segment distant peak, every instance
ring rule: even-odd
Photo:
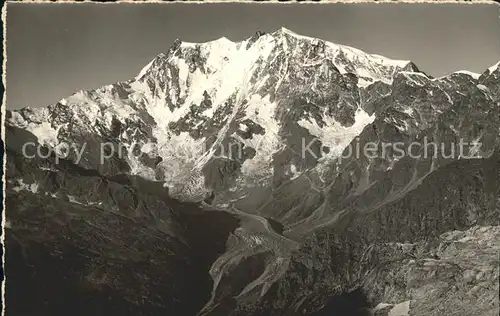
[[[494,65],[488,68],[488,70],[491,74],[492,73],[496,70],[500,68],[500,61],[498,62]]]
[[[221,43],[235,43],[226,37],[224,36],[221,37],[210,42]]]
[[[292,37],[310,40],[319,40],[319,39],[312,37],[299,34],[285,27],[281,27],[276,31],[270,34],[277,35],[287,35]]]
[[[277,31],[279,31],[285,33],[296,34],[296,33],[287,28],[283,26]]]
[[[310,37],[302,35],[291,30],[285,27],[280,27],[277,31],[277,32],[294,36],[303,37],[313,38],[314,37]]]
[[[460,71],[456,71],[455,73],[464,74],[469,76],[475,79],[478,79],[480,76],[480,74],[476,73],[466,70],[458,70]]]
[[[221,37],[203,42],[196,42],[180,41],[179,47],[191,47],[199,45],[222,44],[236,44],[225,36],[223,36]]]

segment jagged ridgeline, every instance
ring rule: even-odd
[[[166,53],[158,55],[131,80],[73,94],[50,106],[7,111],[6,122],[7,181],[6,196],[6,315],[202,315],[206,316],[381,315],[498,315],[498,268],[500,201],[499,195],[500,77],[499,63],[480,74],[459,71],[440,78],[431,78],[410,61],[394,60],[282,29],[269,33],[260,32],[239,43],[224,38],[204,43],[175,42]],[[357,154],[351,149],[375,143],[377,155]],[[404,149],[399,157],[394,146],[381,153],[381,144],[396,144]],[[428,142],[436,144],[426,156]],[[461,152],[455,151],[457,144],[466,144]],[[409,148],[420,148],[416,156]]]

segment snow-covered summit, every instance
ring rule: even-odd
[[[489,71],[492,72],[499,68],[500,66],[500,62],[497,62],[496,64],[488,68]]]
[[[500,61],[498,62],[487,69],[488,73],[491,74],[500,69]]]
[[[163,179],[172,187],[185,181],[184,174],[191,178],[202,179],[201,170],[214,156],[220,146],[234,140],[256,152],[253,158],[242,159],[240,182],[252,179],[267,179],[273,175],[273,157],[283,146],[281,133],[296,133],[285,129],[305,129],[332,147],[332,153],[338,154],[373,118],[361,109],[358,90],[376,82],[391,83],[396,73],[403,70],[414,71],[416,67],[408,61],[393,60],[377,55],[368,54],[357,49],[298,34],[285,28],[269,33],[260,32],[242,41],[234,42],[224,37],[203,43],[192,43],[176,40],[168,51],[160,54],[145,66],[133,79],[88,91],[79,91],[46,108],[20,111],[9,120],[10,124],[29,130],[43,143],[53,146],[70,135],[99,135],[107,139],[106,133],[121,124],[121,130],[116,131],[118,138],[126,144],[136,141],[153,141],[158,143],[158,155],[162,157]],[[155,177],[155,172],[131,155],[127,160],[132,172],[147,177]],[[329,109],[302,110],[300,103],[321,104],[330,102]],[[196,185],[203,190],[203,180]],[[287,122],[292,119],[294,128]],[[205,152],[197,150],[206,147]]]
[[[158,55],[131,80],[104,86],[94,90],[77,92],[46,108],[25,109],[12,112],[6,123],[29,131],[43,143],[52,146],[69,138],[80,141],[89,137],[100,139],[114,139],[128,146],[134,142],[152,142],[156,144],[155,153],[162,158],[159,164],[146,164],[144,158],[130,155],[125,158],[131,173],[150,178],[160,178],[171,188],[187,189],[200,194],[213,185],[204,181],[206,166],[219,158],[238,162],[238,175],[232,181],[239,185],[266,183],[280,172],[293,178],[316,164],[316,159],[307,162],[288,157],[286,164],[275,165],[274,159],[285,149],[296,145],[289,143],[304,136],[316,138],[329,149],[329,154],[317,160],[323,165],[336,158],[350,142],[375,120],[376,101],[389,94],[391,89],[410,86],[425,90],[430,81],[439,84],[439,79],[433,81],[410,61],[394,60],[316,38],[300,35],[285,28],[269,33],[260,32],[242,41],[234,42],[224,37],[203,43],[192,43],[176,40],[168,51]],[[244,147],[246,156],[235,158],[220,148],[232,143]],[[148,156],[152,151],[151,146],[140,149]],[[398,87],[389,87],[398,79]],[[459,77],[470,75],[459,72]]]
[[[251,37],[239,42],[234,42],[224,37],[202,43],[195,43],[179,41],[171,50],[171,54],[160,54],[142,70],[136,78],[142,77],[150,70],[154,71],[154,61],[168,59],[174,61],[176,56],[190,65],[193,61],[188,59],[196,55],[204,62],[204,66],[212,73],[222,73],[225,68],[232,67],[237,71],[259,62],[274,63],[278,54],[283,54],[282,63],[287,59],[301,57],[305,66],[313,65],[324,60],[331,60],[342,74],[351,73],[359,75],[359,86],[365,86],[377,81],[390,82],[395,72],[399,70],[415,70],[415,66],[410,61],[404,60],[395,60],[374,54],[369,54],[355,48],[330,42],[315,38],[298,34],[283,27],[271,33],[265,33],[259,32]]]

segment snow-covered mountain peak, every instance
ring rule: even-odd
[[[494,73],[495,72],[500,71],[500,62],[498,62],[494,65],[493,65],[487,69],[487,71],[490,75]]]
[[[229,139],[236,139],[247,147],[256,150],[255,159],[246,159],[241,168],[244,176],[265,178],[272,175],[272,157],[280,148],[281,134],[288,118],[283,113],[287,111],[295,112],[297,128],[304,128],[333,147],[331,153],[337,153],[373,118],[360,108],[358,90],[378,81],[390,84],[397,73],[404,70],[415,71],[414,65],[407,61],[392,60],[378,55],[371,55],[357,49],[298,34],[285,27],[270,33],[258,32],[243,41],[235,42],[223,37],[202,43],[191,43],[176,39],[169,50],[156,56],[131,80],[88,91],[79,91],[44,110],[27,111],[11,122],[16,126],[25,126],[44,143],[55,144],[68,134],[74,132],[102,134],[104,130],[112,130],[118,121],[126,131],[122,131],[119,137],[129,142],[143,134],[141,141],[156,140],[160,146],[159,153],[167,165],[190,165],[199,171],[212,157],[216,148]],[[200,156],[194,155],[191,160],[175,156],[178,144],[194,148],[209,144],[209,150]],[[320,104],[330,99],[332,103],[328,112],[295,109],[291,102]],[[152,174],[151,170],[145,170],[135,158],[131,157],[128,162],[132,167],[132,173]],[[183,172],[181,167],[169,168],[165,179],[174,181]],[[252,128],[263,131],[250,133],[247,140],[239,136]],[[28,117],[29,125],[23,123],[20,117]],[[358,122],[359,116],[368,118]]]
[[[296,40],[302,43],[307,42],[317,46],[326,46],[326,51],[333,54],[341,52],[347,55],[348,59],[358,59],[388,66],[391,66],[403,68],[407,67],[412,62],[407,60],[400,60],[392,59],[376,54],[370,54],[356,48],[327,41],[317,38],[299,34],[283,27],[271,34],[278,37],[283,36]]]
[[[271,35],[277,37],[284,36],[288,36],[293,37],[299,39],[312,41],[310,40],[318,40],[318,39],[313,37],[300,34],[297,33],[285,27],[280,27],[279,29],[273,32],[269,33]]]
[[[455,73],[463,74],[467,75],[475,79],[478,79],[479,78],[481,74],[476,73],[466,70],[460,70]]]
[[[175,41],[169,50],[155,57],[133,79],[90,90],[81,90],[48,107],[26,108],[6,113],[5,137],[7,186],[10,244],[28,253],[17,252],[23,267],[17,275],[59,270],[66,262],[65,248],[85,260],[63,271],[65,281],[54,284],[65,290],[85,288],[111,302],[131,306],[120,310],[122,314],[227,315],[315,315],[345,309],[337,303],[346,297],[352,308],[343,311],[348,315],[371,314],[366,303],[391,302],[377,306],[373,313],[408,315],[408,310],[428,312],[449,302],[444,314],[456,314],[477,297],[484,301],[479,310],[493,302],[495,288],[489,291],[495,268],[482,262],[495,262],[491,246],[500,235],[475,227],[469,235],[460,230],[421,243],[424,236],[437,236],[449,229],[465,229],[472,225],[498,224],[500,178],[495,176],[498,169],[500,141],[500,74],[499,63],[479,76],[462,71],[435,79],[418,70],[411,62],[393,60],[348,47],[297,34],[284,28],[269,34],[259,33],[238,43],[222,38],[202,43]],[[423,298],[416,292],[448,291],[450,275],[455,277],[461,290],[449,296]],[[48,258],[51,266],[34,270],[23,264]],[[202,282],[199,292],[184,286],[186,279]],[[59,155],[45,158],[36,141]],[[464,257],[447,251],[455,240]],[[478,252],[478,243],[487,240],[488,253]],[[70,296],[87,295],[87,291],[72,291]],[[58,288],[45,302],[60,295]],[[102,313],[113,314],[116,304]],[[481,258],[470,264],[470,254]],[[134,274],[138,261],[143,271]],[[59,306],[45,304],[52,312]],[[411,278],[400,278],[411,270]],[[488,291],[472,291],[480,286]]]
[[[364,87],[378,81],[390,83],[395,73],[401,70],[419,71],[410,61],[389,59],[379,55],[369,54],[354,48],[329,42],[316,38],[301,35],[285,28],[281,28],[271,33],[258,32],[251,37],[239,42],[234,42],[224,37],[202,43],[195,43],[176,41],[167,54],[160,54],[144,68],[140,72],[136,79],[140,79],[148,73],[152,76],[162,76],[167,63],[179,68],[179,72],[188,67],[187,77],[200,77],[196,73],[197,68],[205,76],[210,76],[209,81],[234,81],[234,73],[247,73],[242,69],[275,68],[281,68],[292,63],[308,67],[318,65],[325,61],[331,61],[341,74],[351,73],[359,77],[358,86]],[[220,78],[217,74],[228,73],[228,68],[233,68],[231,77]]]
[[[500,62],[497,62],[496,64],[488,68],[489,71],[492,72],[499,68],[500,66]]]
[[[147,166],[141,158],[131,156],[126,159],[131,168],[130,173],[164,180],[170,188],[180,186],[180,190],[185,190],[186,177],[197,181],[188,188],[200,195],[213,186],[205,182],[203,173],[207,165],[222,158],[239,163],[238,174],[232,181],[240,186],[268,181],[281,172],[292,177],[319,164],[319,168],[338,156],[350,142],[375,120],[376,100],[387,95],[388,91],[377,93],[379,89],[393,89],[388,87],[398,80],[397,89],[404,89],[409,86],[426,89],[431,79],[419,71],[413,63],[370,54],[351,47],[297,34],[285,28],[269,33],[258,32],[243,41],[235,42],[223,37],[202,43],[192,43],[176,40],[168,51],[158,55],[141,70],[135,78],[89,91],[80,91],[47,108],[20,111],[12,116],[11,124],[30,131],[43,143],[53,145],[76,133],[79,140],[89,135],[98,135],[104,139],[114,138],[127,144],[136,141],[155,142],[162,161],[159,165]],[[287,162],[275,165],[275,160],[286,146],[293,147],[293,137],[300,140],[303,136],[316,138],[329,149],[329,154],[319,160],[303,161],[289,156]],[[233,143],[246,149],[245,157],[234,158],[225,153],[216,159],[216,153],[222,147]],[[274,168],[288,168],[285,172]],[[203,152],[192,152],[204,148]]]

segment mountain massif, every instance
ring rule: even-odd
[[[135,78],[88,91],[80,91],[50,106],[7,111],[5,119],[6,163],[6,315],[186,315],[213,316],[376,315],[381,316],[498,315],[500,222],[500,63],[479,74],[460,71],[438,78],[430,77],[411,62],[394,60],[318,39],[302,36],[284,28],[271,33],[260,32],[239,43],[224,38],[200,44],[175,41],[169,50],[153,59]],[[369,144],[375,147],[371,156],[351,150]]]

